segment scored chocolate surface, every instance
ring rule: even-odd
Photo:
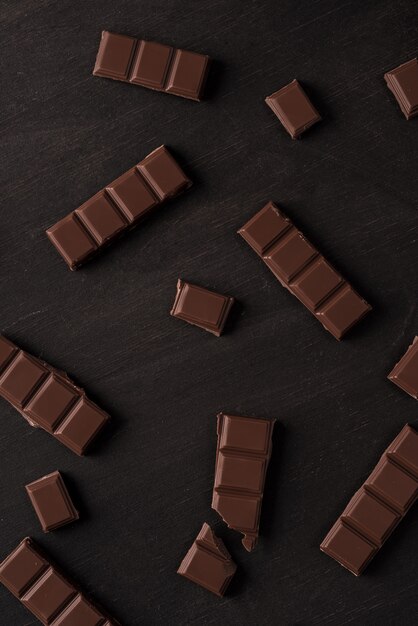
[[[204,88],[208,72],[210,60],[208,56],[189,51],[174,48],[159,43],[136,39],[131,37],[110,32],[103,31],[94,69],[92,74],[99,76],[136,84],[155,90],[172,94],[198,101],[202,98]]]
[[[196,539],[184,558],[177,571],[181,575],[196,583],[219,596],[223,596],[236,571],[236,566],[221,539],[216,536],[208,524],[204,523]]]
[[[222,295],[183,281],[180,278],[177,283],[177,294],[171,311],[171,315],[204,329],[219,337],[221,335],[231,309],[234,303],[234,298]]]
[[[19,411],[32,426],[41,428],[52,435],[77,454],[83,455],[93,440],[109,419],[109,415],[87,398],[84,391],[73,383],[68,376],[20,349],[4,337],[0,335],[0,395]]]
[[[112,621],[96,606],[92,604],[36,545],[31,538],[25,538],[17,547],[0,565],[0,582],[19,599],[26,608],[46,626],[53,624],[53,626],[105,626],[105,624],[116,626],[116,622]]]
[[[299,299],[334,337],[339,340],[371,310],[371,306],[355,292],[349,284],[331,265],[278,208],[273,202],[269,202],[238,231],[245,240],[263,260],[283,286]]]
[[[412,343],[405,354],[388,375],[388,379],[390,380],[414,398],[418,400],[418,337],[415,337]]]
[[[279,119],[282,124],[293,139],[297,138],[305,131],[317,122],[321,120],[321,116],[312,104],[299,82],[295,79],[289,84],[266,98],[265,101]]]
[[[321,544],[321,550],[336,560],[355,575],[360,575],[410,508],[418,498],[418,432],[407,424],[384,453],[370,476],[352,498]]]
[[[253,550],[258,540],[260,518],[266,474],[272,450],[272,436],[275,420],[228,415],[222,413],[217,416],[217,446],[214,484],[212,502],[212,508],[216,510],[229,527],[243,534],[242,544],[248,552]]]
[[[62,526],[72,522],[78,520],[79,515],[72,501],[60,472],[56,471],[25,486],[26,490],[45,533]]]
[[[134,167],[111,183],[74,211],[46,230],[49,239],[72,270],[76,269],[118,237],[132,228],[141,220],[151,212],[190,187],[192,183],[165,146],[160,146]]]
[[[411,119],[418,115],[418,59],[415,58],[386,73],[384,76],[388,87],[392,92],[396,99],[403,113],[407,120]]]

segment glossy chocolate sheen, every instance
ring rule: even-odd
[[[418,337],[415,337],[412,343],[405,354],[388,375],[388,379],[390,380],[414,398],[418,400]]]
[[[56,471],[25,486],[26,490],[44,531],[48,532],[79,519],[79,515],[73,504],[63,479],[60,472]]]
[[[179,279],[177,283],[177,291],[175,300],[170,314],[173,316],[204,329],[214,334],[219,337],[223,330],[229,314],[234,302],[234,298],[222,295],[183,281]]]
[[[196,539],[184,558],[176,572],[219,596],[223,596],[236,571],[236,566],[221,540],[216,536],[208,524],[204,523]]]
[[[242,542],[247,551],[253,550],[258,540],[260,517],[266,474],[271,454],[272,444],[272,436],[275,420],[227,415],[220,413],[217,418],[217,432],[218,436],[212,506],[229,526],[244,535]]]
[[[27,609],[46,626],[51,625],[58,626],[117,626],[116,622],[110,620],[101,609],[94,605],[83,595],[36,545],[31,538],[25,538],[18,546],[0,565],[0,582],[24,604]]]
[[[134,167],[111,183],[74,211],[49,228],[46,232],[49,239],[72,270],[76,269],[121,235],[129,230],[150,213],[191,186],[191,182],[165,146],[160,146]]]
[[[372,473],[352,499],[325,538],[321,545],[321,550],[333,558],[355,575],[360,575],[407,512],[418,498],[418,432],[407,424],[386,450]]]
[[[32,426],[41,428],[51,434],[74,452],[80,455],[84,454],[91,443],[110,417],[86,397],[84,390],[76,386],[66,374],[21,350],[4,337],[0,336],[0,396],[9,401],[25,418]]]
[[[340,340],[348,330],[364,317],[371,309],[370,305],[360,297],[341,275],[335,270],[317,250],[278,208],[273,202],[269,202],[238,231],[245,240],[263,260],[283,286],[299,299],[334,337]]]
[[[140,40],[127,36],[103,31],[94,69],[94,75],[139,85],[155,90],[176,95],[185,98],[197,101],[201,100],[208,72],[210,60],[208,56],[174,48],[159,43]]]
[[[291,83],[266,98],[265,101],[279,119],[284,127],[293,139],[299,138],[301,134],[317,122],[321,120],[321,117],[307,96],[300,84],[297,80],[293,80]]]
[[[418,115],[418,59],[415,58],[388,72],[384,76],[388,87],[392,92],[396,99],[403,113],[407,120],[411,119]]]

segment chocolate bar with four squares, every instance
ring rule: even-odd
[[[158,91],[172,94],[196,101],[201,101],[208,73],[210,61],[208,56],[189,51],[178,49],[165,45],[107,31],[103,31],[94,69],[93,75],[108,78],[142,86]]]
[[[321,550],[336,560],[344,567],[357,576],[361,574],[408,511],[418,498],[418,432],[407,424],[385,451],[372,473],[348,504],[321,544]]]
[[[121,235],[134,227],[151,212],[155,210],[191,186],[191,182],[165,146],[160,146],[134,167],[111,183],[74,211],[46,230],[49,239],[63,258],[71,270],[75,270]]]
[[[74,384],[66,374],[52,367],[43,361],[20,349],[4,337],[0,335],[0,395],[19,411],[31,426],[38,427],[48,432],[78,455],[83,455],[109,419],[109,415],[87,398],[84,390]]]
[[[276,420],[228,415],[222,413],[217,416],[217,432],[218,436],[212,506],[227,524],[231,528],[243,534],[242,544],[247,551],[253,551],[258,539],[260,518],[266,474],[271,455],[273,428]]]
[[[339,340],[370,311],[371,307],[332,266],[277,207],[273,202],[269,202],[238,231],[245,240],[262,259],[283,286],[299,299],[334,337]]]

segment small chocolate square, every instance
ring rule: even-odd
[[[22,408],[43,379],[47,376],[47,369],[39,362],[34,358],[21,351],[5,371],[0,379],[0,393],[13,404]]]
[[[142,40],[139,45],[138,53],[137,53],[130,78],[130,82],[158,90],[162,90],[164,86],[173,51],[171,47],[154,42],[150,42]]]
[[[297,138],[305,131],[321,119],[319,114],[307,96],[300,84],[297,80],[293,80],[291,83],[266,98],[265,100],[267,104],[274,112],[293,139]]]
[[[107,191],[112,197],[119,208],[127,219],[129,223],[133,223],[146,215],[157,203],[157,199],[152,193],[148,185],[136,168],[130,170],[116,180],[107,187]]]
[[[35,423],[51,433],[70,407],[76,400],[79,396],[76,390],[64,381],[60,375],[52,374],[46,380],[31,399],[26,407],[26,412]]]
[[[97,246],[78,220],[73,212],[58,222],[46,231],[48,237],[53,244],[72,270],[73,270],[95,252]]]
[[[83,455],[92,440],[109,419],[108,415],[93,403],[83,396],[71,410],[64,420],[58,427],[54,433],[57,439],[59,440],[79,455]]]
[[[58,470],[27,485],[26,490],[45,533],[72,522],[76,521],[79,517],[78,513],[73,504],[62,477]]]
[[[120,80],[127,80],[129,69],[136,45],[136,39],[128,36],[112,33],[107,31],[103,31],[94,69],[92,74]]]
[[[138,165],[138,169],[158,196],[161,201],[165,200],[177,194],[182,190],[190,186],[191,182],[171,155],[165,146],[160,146],[149,155]]]
[[[120,214],[106,195],[104,191],[99,192],[75,211],[77,216],[94,238],[99,245],[103,244],[108,240],[114,237],[125,228],[127,224],[122,218]]]
[[[188,51],[178,49],[175,53],[167,83],[166,90],[169,93],[199,101],[201,98],[208,71],[209,60],[208,56]]]

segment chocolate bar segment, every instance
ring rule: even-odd
[[[217,418],[217,431],[218,437],[212,506],[230,527],[244,535],[242,542],[247,551],[253,550],[257,542],[262,501],[266,474],[271,454],[273,429],[275,420],[227,415],[220,413]]]
[[[79,519],[79,515],[72,501],[60,472],[56,471],[25,486],[26,490],[40,522],[44,532],[48,532]]]
[[[210,60],[208,56],[167,46],[159,43],[136,39],[128,36],[103,31],[95,66],[93,71],[94,75],[113,79],[140,85],[157,91],[169,93],[197,101],[201,100],[208,72]]]
[[[418,432],[407,424],[386,450],[368,479],[356,493],[327,535],[321,545],[321,550],[336,560],[355,575],[360,575],[417,499],[418,495]]]
[[[370,305],[361,298],[347,282],[325,259],[304,236],[278,208],[273,202],[269,202],[241,228],[238,232],[263,260],[283,286],[299,299],[334,337],[340,340],[349,329],[366,315],[371,309]]]
[[[390,380],[414,398],[418,400],[418,337],[415,337],[412,343],[405,354],[388,375],[388,379]]]
[[[293,139],[299,138],[301,134],[317,122],[321,120],[321,116],[312,104],[299,82],[295,79],[289,84],[266,98],[265,101],[279,119],[282,124]]]
[[[181,575],[196,583],[219,596],[223,596],[236,571],[236,566],[221,540],[216,536],[208,524],[204,523],[196,539],[184,558],[177,571]]]
[[[74,211],[47,230],[47,236],[72,270],[76,269],[143,218],[150,212],[188,188],[192,184],[165,146],[160,146],[136,166],[115,180]]]
[[[0,335],[0,358],[4,354],[3,369],[0,373],[0,395],[11,403],[33,427],[39,427],[48,432],[78,454],[82,455],[110,417],[86,397],[84,391],[73,383],[66,374],[57,370],[46,363],[21,350],[5,338]]]
[[[387,85],[395,97],[406,119],[409,120],[418,115],[418,59],[415,58],[388,72],[384,75]]]
[[[223,330],[230,311],[234,302],[234,298],[222,295],[183,281],[179,279],[177,283],[177,292],[171,315],[192,324],[200,327],[214,334],[219,337]]]
[[[101,626],[105,623],[110,624],[109,618],[102,610],[95,606],[88,600],[83,595],[35,544],[31,538],[25,538],[19,545],[0,565],[0,582],[10,591],[46,626],[53,624],[53,626]]]

